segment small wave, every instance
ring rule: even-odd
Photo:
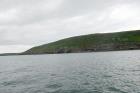
[[[128,93],[126,92],[114,87],[110,87],[108,88],[110,92],[111,91],[122,93]]]
[[[111,78],[113,76],[109,75],[103,75],[103,77],[107,78]]]
[[[52,74],[49,76],[57,76],[57,74]]]
[[[13,73],[18,73],[27,72],[31,72],[33,71],[29,68],[25,68],[27,67],[23,68],[19,68],[14,70]]]
[[[62,89],[52,92],[48,92],[51,93],[103,93],[97,90],[93,90],[81,89],[82,90],[78,89],[80,90],[75,89],[71,90],[62,90]]]
[[[55,89],[63,87],[63,85],[61,84],[51,84],[49,85],[44,86],[47,88]]]
[[[11,86],[15,87],[16,86],[16,82],[12,81],[8,81],[10,82],[4,82],[0,85],[7,86]]]
[[[85,82],[85,83],[82,84],[84,85],[90,85],[90,83],[89,82]]]
[[[140,72],[140,69],[136,69],[134,70],[130,70],[133,72]]]

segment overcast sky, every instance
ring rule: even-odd
[[[140,29],[140,0],[0,0],[0,53],[15,52],[21,52],[34,46],[47,43],[68,37],[80,35],[94,33],[109,32],[122,31],[136,29]]]

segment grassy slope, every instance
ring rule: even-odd
[[[104,45],[115,45],[116,43],[116,47],[117,46],[125,44],[125,46],[129,46],[131,43],[131,47],[136,44],[140,44],[140,31],[136,30],[138,31],[129,31],[123,32],[111,33],[95,34],[86,35],[74,37],[69,38],[61,40],[51,43],[35,47],[31,48],[33,49],[28,50],[25,52],[23,53],[27,54],[31,54],[48,53],[57,53],[58,51],[61,52],[72,52],[83,51],[87,49],[95,49],[95,48],[99,50],[105,50],[106,46],[102,49]],[[118,48],[117,50],[119,50]],[[138,48],[138,45],[137,46]]]

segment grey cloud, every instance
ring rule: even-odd
[[[88,14],[95,14],[92,16],[98,16],[98,13],[102,12],[109,7],[113,6],[117,4],[121,4],[125,1],[128,1],[124,3],[128,3],[133,0],[124,0],[124,1],[120,0],[84,0],[48,0],[12,0],[1,0],[2,3],[0,5],[2,7],[2,12],[1,10],[0,13],[5,13],[6,10],[7,12],[11,18],[7,18],[7,20],[3,21],[0,22],[0,25],[18,25],[22,25],[31,24],[35,22],[38,22],[46,20],[47,21],[56,18],[62,19],[63,20],[65,18],[71,17]],[[5,9],[3,9],[4,8],[5,6]]]
[[[139,16],[140,16],[139,8],[140,1],[138,0],[133,1],[131,0],[0,0],[0,51],[3,50],[7,46],[5,49],[6,53],[8,49],[9,53],[11,48],[7,47],[13,46],[11,49],[16,51],[16,47],[14,49],[14,45],[15,46],[18,46],[18,52],[21,48],[21,52],[22,51],[32,46],[38,45],[55,41],[63,38],[80,35],[93,33],[108,32],[113,32],[123,30],[135,29],[139,29],[140,20]]]
[[[54,0],[30,0],[26,1],[26,0],[22,2],[21,0],[17,1],[19,0],[12,0],[16,2],[10,2],[10,0],[7,0],[3,3],[8,6],[6,7],[2,10],[0,12],[0,16],[3,15],[7,15],[12,18],[11,19],[7,17],[2,17],[5,18],[5,21],[1,21],[0,24],[1,25],[23,25],[30,24],[35,22],[39,22],[39,21],[44,19],[48,19],[52,17],[52,15],[51,15],[54,10],[55,12],[55,8],[56,10],[58,5],[59,7],[59,3],[60,4],[62,0],[57,0],[57,2]],[[10,20],[6,20],[6,18],[8,19]],[[9,7],[8,9],[6,8]],[[16,11],[11,11],[14,10]]]

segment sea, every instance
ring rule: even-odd
[[[81,53],[59,54],[54,54],[36,55],[2,56],[0,56],[0,93],[140,93],[140,51],[138,50],[133,50],[131,51],[119,51],[101,52]]]

